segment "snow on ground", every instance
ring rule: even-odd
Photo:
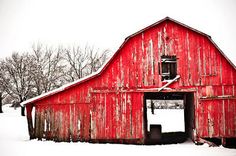
[[[147,109],[147,115],[148,127],[148,131],[150,131],[150,124],[160,124],[162,127],[162,132],[183,132],[185,131],[184,114],[184,109],[156,109],[154,110],[154,114],[151,113],[151,109]]]
[[[27,126],[27,122],[25,117],[20,116],[20,109],[14,110],[15,109],[8,106],[4,106],[3,111],[5,112],[0,114],[0,156],[41,156],[45,155],[66,156],[78,155],[82,154],[91,155],[133,155],[165,155],[198,156],[236,156],[236,149],[229,149],[221,147],[208,147],[208,145],[198,146],[195,145],[190,141],[181,144],[165,145],[153,145],[149,146],[145,145],[133,145],[111,144],[105,144],[77,143],[57,143],[50,141],[45,141],[29,140],[28,135]]]

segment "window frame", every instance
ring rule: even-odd
[[[174,79],[177,75],[177,60],[176,56],[167,56],[163,55],[162,57],[161,55],[161,73],[160,71],[161,79],[162,81],[169,80],[170,80]]]

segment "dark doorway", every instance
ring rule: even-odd
[[[144,94],[144,122],[145,140],[146,144],[168,144],[185,142],[188,138],[192,138],[193,134],[194,122],[194,92],[148,92]]]

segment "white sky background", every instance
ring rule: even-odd
[[[163,18],[168,16],[203,32],[211,36],[212,38],[235,65],[236,63],[236,44],[235,40],[236,34],[236,0],[145,0],[119,0],[115,1],[109,0],[24,0],[0,0],[0,59],[9,56],[14,51],[25,51],[30,49],[32,44],[36,42],[40,42],[49,45],[56,46],[60,44],[65,45],[92,45],[100,49],[109,49],[115,52],[123,42],[126,37],[145,27],[150,25]]]

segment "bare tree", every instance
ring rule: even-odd
[[[3,86],[5,87],[7,93],[11,96],[18,99],[19,102],[21,102],[27,99],[31,91],[32,87],[32,77],[30,73],[30,72],[32,68],[32,60],[27,53],[22,55],[21,55],[18,53],[13,53],[11,57],[4,59],[6,60],[2,62],[2,65],[5,70],[5,72],[0,74],[1,77],[3,82]]]
[[[0,113],[3,113],[3,109],[2,108],[3,104],[3,100],[7,97],[7,94],[3,85],[2,86],[2,82],[0,82]]]
[[[0,113],[3,113],[3,109],[2,108],[3,102],[2,102],[4,98],[3,96],[3,92],[1,90],[0,93]]]
[[[88,55],[87,74],[90,74],[98,70],[105,62],[108,58],[109,56],[109,52],[111,51],[107,50],[99,51],[99,49],[96,49],[95,51],[94,47],[86,47],[86,49],[85,50],[87,54],[88,52]]]
[[[33,94],[38,95],[42,94],[43,91],[41,81],[42,81],[43,69],[46,65],[46,61],[44,59],[43,53],[42,44],[38,43],[39,44],[34,44],[32,47],[33,52],[32,57],[34,61],[33,66],[33,70],[31,72],[33,84],[35,90],[34,91],[35,93]]]
[[[84,52],[78,45],[77,47],[73,46],[75,47],[65,49],[65,55],[64,59],[68,65],[66,72],[66,81],[71,82],[81,78],[84,76],[84,72],[83,72],[86,67],[88,60],[88,55],[85,50]]]
[[[68,65],[66,72],[66,81],[71,82],[81,78],[90,74],[93,72],[97,71],[105,62],[108,59],[109,55],[109,50],[99,51],[99,49],[98,49],[95,51],[94,47],[86,46],[83,50],[81,47],[78,46],[74,47],[65,49],[65,55],[64,59]]]
[[[32,56],[34,61],[33,68],[34,68],[31,72],[31,73],[33,77],[33,82],[36,94],[37,95],[39,95],[43,93],[43,92],[47,92],[51,90],[59,87],[64,83],[63,81],[64,71],[65,65],[63,65],[63,60],[62,55],[64,50],[61,46],[56,49],[46,47],[48,46],[43,46],[42,44],[38,43],[39,44],[35,44],[32,46],[33,54]]]
[[[45,59],[47,62],[47,64],[44,70],[43,79],[43,86],[44,92],[47,92],[53,89],[60,87],[64,83],[63,79],[62,79],[64,75],[64,71],[65,65],[63,65],[63,60],[62,56],[63,52],[63,48],[62,47],[58,47],[57,49],[46,48]]]
[[[32,60],[27,53],[21,55],[18,53],[13,53],[11,57],[6,58],[1,64],[5,71],[0,73],[0,76],[2,79],[3,86],[8,95],[9,95],[17,101],[14,103],[20,104],[18,103],[22,102],[28,98],[31,93],[32,87],[32,77],[30,72],[32,69]],[[22,107],[22,115],[24,115],[24,107]]]
[[[6,90],[3,79],[2,75],[4,74],[0,74],[0,113],[3,113],[2,107],[3,103],[3,101],[7,95]],[[2,60],[0,63],[0,73],[5,73],[4,67],[2,65]]]

